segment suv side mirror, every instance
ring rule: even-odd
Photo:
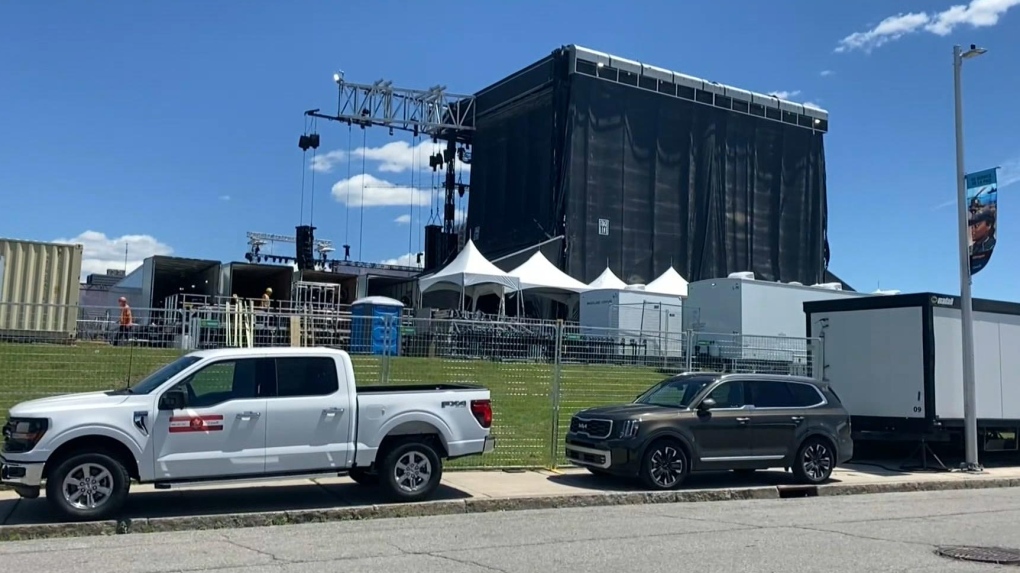
[[[706,398],[702,400],[698,406],[698,411],[707,411],[715,407],[716,407],[717,403],[714,399],[710,398]]]
[[[158,403],[158,409],[162,411],[170,411],[187,408],[187,394],[184,388],[178,387],[168,391],[161,396]]]

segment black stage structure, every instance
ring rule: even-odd
[[[753,270],[759,279],[812,284],[825,281],[828,261],[825,158],[823,136],[828,131],[828,114],[823,110],[743,90],[572,45],[555,50],[551,55],[474,95],[470,199],[467,218],[468,234],[490,259],[561,236],[564,247],[557,264],[575,278],[589,283],[609,265],[622,279],[634,283],[648,282],[672,265],[689,281],[721,277],[733,272]]]

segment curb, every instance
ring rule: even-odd
[[[483,513],[526,510],[742,500],[763,500],[793,497],[836,496],[871,494],[1020,487],[1020,478],[978,478],[970,480],[941,480],[864,484],[838,484],[818,486],[774,486],[710,490],[534,496],[509,498],[472,498],[461,500],[390,504],[289,511],[130,519],[95,522],[0,526],[0,541],[9,541],[52,538],[256,527],[376,519]]]

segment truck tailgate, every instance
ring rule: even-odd
[[[389,435],[436,433],[440,435],[448,457],[453,458],[484,453],[492,445],[489,439],[491,422],[490,391],[484,387],[467,385],[437,384],[433,385],[382,386],[362,387],[357,388],[357,455],[359,465],[374,457],[383,439]]]

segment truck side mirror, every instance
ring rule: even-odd
[[[187,393],[183,388],[177,387],[168,391],[161,396],[158,403],[158,409],[162,411],[171,411],[180,409],[184,409],[187,405]]]

